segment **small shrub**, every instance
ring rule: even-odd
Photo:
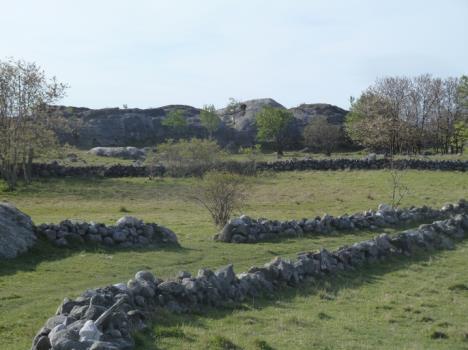
[[[220,161],[223,156],[221,149],[215,141],[198,139],[195,138],[190,140],[180,140],[176,142],[174,140],[170,140],[162,144],[158,145],[156,152],[150,161],[150,167],[155,168],[159,165],[163,165],[166,169],[167,174],[178,177],[192,175],[200,176],[207,171],[214,168],[216,164]]]
[[[215,225],[222,227],[227,223],[234,212],[242,207],[247,196],[247,184],[246,179],[242,176],[225,172],[212,171],[204,175],[202,182],[192,187],[191,199],[206,209],[210,214]]]

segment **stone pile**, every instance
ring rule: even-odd
[[[124,248],[133,247],[143,247],[150,244],[169,243],[178,244],[176,235],[169,229],[154,223],[145,223],[141,220],[130,216],[125,216],[117,221],[116,225],[110,226],[100,223],[65,220],[57,224],[42,224],[36,227],[36,232],[39,237],[44,237],[50,242],[60,247],[89,242],[101,244],[108,246],[116,246]]]
[[[147,271],[141,271],[125,284],[121,283],[102,288],[89,290],[75,300],[65,299],[58,309],[55,316],[51,317],[34,338],[32,350],[69,350],[100,349],[115,350],[134,349],[134,342],[131,336],[132,332],[142,329],[147,325],[152,313],[163,307],[172,312],[183,312],[198,311],[207,305],[216,306],[241,302],[249,298],[272,294],[276,290],[285,285],[295,286],[301,281],[322,278],[341,271],[354,270],[366,264],[371,264],[396,256],[413,254],[421,250],[446,249],[454,249],[454,241],[468,237],[468,214],[458,214],[444,221],[438,221],[392,236],[381,234],[373,239],[340,248],[332,253],[324,249],[318,252],[300,253],[296,260],[286,260],[278,257],[260,267],[252,267],[246,272],[235,275],[232,264],[214,271],[207,269],[200,269],[196,277],[186,272],[180,272],[177,277],[171,280],[163,281]]]
[[[244,215],[239,218],[232,219],[225,226],[222,231],[214,236],[215,240],[232,243],[255,243],[260,241],[269,240],[280,237],[296,237],[306,234],[327,234],[335,231],[358,230],[367,229],[374,230],[378,228],[390,227],[392,226],[433,220],[447,217],[453,214],[467,212],[466,200],[460,200],[459,203],[446,205],[439,210],[430,208],[426,206],[418,208],[394,209],[386,204],[381,204],[376,211],[371,210],[351,215],[343,215],[338,217],[334,217],[326,214],[321,217],[317,217],[309,219],[282,221],[263,219],[253,219]]]

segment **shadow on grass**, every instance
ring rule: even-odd
[[[37,244],[27,252],[14,259],[6,259],[1,261],[0,268],[0,276],[12,275],[19,271],[24,271],[28,272],[35,271],[36,266],[43,262],[62,260],[63,259],[77,254],[86,253],[91,253],[110,254],[118,252],[152,252],[156,251],[186,253],[192,250],[191,248],[185,248],[174,244],[156,245],[149,245],[144,247],[132,248],[108,247],[100,245],[82,244],[78,244],[71,247],[57,247],[42,239],[38,239]]]
[[[398,256],[370,265],[365,265],[353,271],[344,271],[334,275],[328,275],[321,278],[303,282],[295,286],[283,285],[270,296],[265,296],[258,298],[253,298],[244,302],[215,308],[207,306],[200,312],[185,314],[174,314],[164,309],[158,310],[152,320],[152,325],[143,332],[135,334],[137,350],[162,350],[158,344],[158,339],[167,338],[178,338],[183,341],[194,342],[193,337],[184,333],[180,326],[184,325],[204,329],[209,329],[205,319],[218,320],[229,316],[238,311],[244,311],[261,310],[268,307],[283,308],[288,307],[277,303],[278,300],[289,301],[297,297],[307,297],[317,295],[324,299],[333,301],[341,290],[359,288],[363,285],[375,283],[388,273],[408,268],[410,265],[436,259],[444,251],[432,251],[428,252],[417,252],[412,257]]]

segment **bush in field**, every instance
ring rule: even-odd
[[[328,122],[326,117],[317,117],[312,120],[306,127],[304,131],[304,137],[305,145],[313,149],[324,153],[329,156],[334,151],[338,148],[344,137],[340,126],[332,124]]]
[[[168,174],[174,176],[201,175],[208,170],[213,168],[221,159],[223,155],[220,147],[215,141],[198,139],[194,139],[188,140],[181,140],[177,141],[171,140],[157,146],[157,150],[152,160],[152,165],[160,164],[164,165]]]
[[[227,172],[211,171],[205,174],[200,184],[193,186],[190,198],[207,210],[210,214],[215,225],[219,227],[223,227],[227,223],[234,212],[241,209],[246,199],[248,186],[245,177]]]

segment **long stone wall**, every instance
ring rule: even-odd
[[[382,234],[373,239],[342,247],[332,253],[324,249],[318,252],[300,253],[296,260],[286,260],[278,257],[260,267],[252,267],[248,271],[236,275],[232,264],[214,271],[207,269],[200,269],[195,277],[186,272],[180,272],[176,278],[164,281],[154,276],[150,271],[140,271],[126,283],[119,283],[102,288],[88,290],[75,300],[65,299],[54,316],[49,319],[34,338],[32,350],[71,350],[100,349],[115,350],[134,349],[134,343],[131,334],[147,325],[151,315],[161,307],[177,313],[201,310],[207,305],[218,306],[228,303],[244,301],[248,298],[271,294],[284,285],[296,285],[302,281],[317,278],[323,278],[341,271],[354,270],[366,264],[372,264],[393,257],[410,255],[422,250],[445,249],[453,249],[455,241],[468,237],[468,214],[458,214],[452,218],[423,225],[414,230],[408,230],[394,236]]]
[[[56,163],[48,164],[34,164],[32,171],[34,177],[66,177],[71,176],[94,177],[132,177],[163,176],[166,174],[166,169],[162,166],[153,167],[126,165],[100,166],[63,166]],[[257,162],[256,169],[260,171],[273,171],[332,170],[366,170],[387,169],[391,167],[390,161],[386,159],[378,159],[373,161],[352,159],[336,159],[312,160],[290,160],[270,162]],[[430,170],[453,171],[468,171],[468,161],[436,161],[426,160],[410,159],[408,160],[397,160],[393,162],[393,167],[401,169]],[[250,172],[252,167],[251,163],[230,161],[217,164],[215,168],[219,170],[228,170],[233,172],[242,173]],[[193,169],[193,174],[185,174],[188,175],[200,175],[201,168]]]
[[[65,220],[57,224],[42,224],[36,227],[35,230],[37,235],[46,239],[55,245],[61,247],[73,246],[75,244],[82,244],[87,242],[109,246],[115,246],[124,248],[135,247],[144,247],[150,245],[169,243],[178,244],[177,237],[173,231],[163,226],[153,223],[144,223],[143,221],[131,216],[124,216],[117,221],[116,225],[107,226],[101,223],[73,221],[71,220]]]
[[[444,205],[441,209],[433,209],[426,206],[418,208],[414,207],[401,209],[395,209],[385,204],[381,204],[376,211],[370,210],[350,215],[345,215],[334,217],[326,214],[321,217],[307,219],[283,221],[263,219],[253,219],[245,215],[231,220],[226,224],[222,231],[214,236],[215,240],[232,243],[255,243],[261,241],[269,240],[281,237],[297,237],[307,234],[327,234],[336,231],[350,231],[364,229],[369,229],[373,230],[381,228],[445,218],[454,214],[468,212],[468,207],[464,198],[457,203]]]

